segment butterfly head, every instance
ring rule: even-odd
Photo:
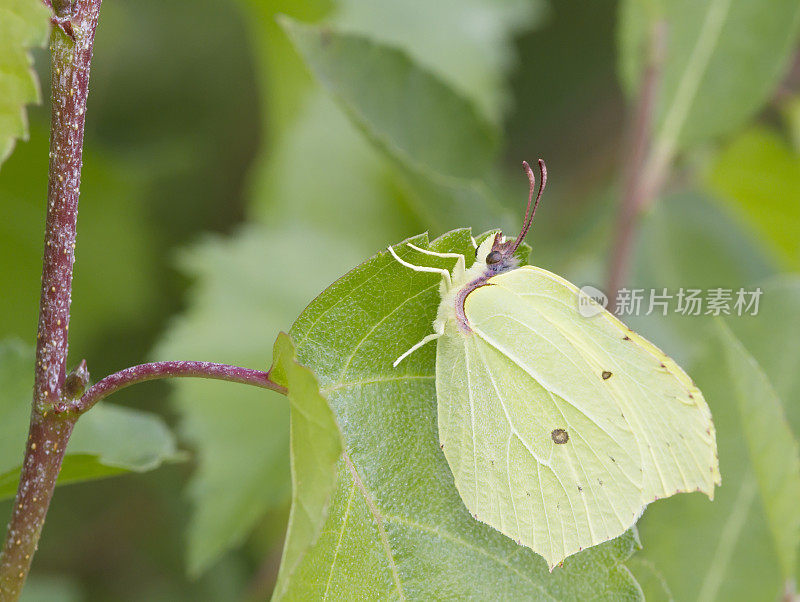
[[[529,198],[521,231],[515,239],[506,239],[500,231],[493,236],[487,237],[476,250],[476,260],[485,263],[489,272],[493,274],[498,274],[517,267],[518,263],[515,253],[531,226],[535,212],[540,200],[546,184],[547,178],[546,166],[543,160],[539,158],[538,163],[541,175],[537,194],[534,202],[533,194],[536,187],[534,174],[528,163],[523,160],[523,166],[530,182]]]

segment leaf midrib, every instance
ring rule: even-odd
[[[757,495],[757,485],[754,475],[748,471],[741,485],[732,509],[725,522],[725,526],[719,538],[717,548],[698,595],[698,602],[709,602],[715,600],[731,559],[741,535],[742,529],[755,499]]]
[[[328,598],[330,586],[344,535],[347,525],[352,504],[353,495],[355,494],[356,484],[354,480],[348,499],[348,502],[342,522],[342,524],[330,568],[325,590],[323,594],[323,600],[327,600]]]
[[[374,502],[359,474],[347,451],[343,451],[343,457],[355,484],[359,489],[375,521],[378,528],[384,552],[389,563],[395,585],[401,600],[406,600],[393,552],[383,523],[383,517]]]
[[[402,586],[397,565],[384,525],[386,521],[399,523],[422,532],[426,532],[434,534],[475,552],[479,553],[505,567],[509,570],[517,574],[539,590],[551,600],[556,600],[545,589],[542,585],[532,580],[529,576],[510,565],[507,561],[465,541],[453,533],[415,521],[409,517],[382,513],[376,505],[359,474],[352,459],[347,452],[343,452],[343,457],[354,481],[354,486],[358,487],[379,529],[385,554],[389,563],[398,592],[403,600],[406,599]]]
[[[544,588],[541,584],[535,582],[531,578],[509,564],[505,560],[467,542],[452,533],[427,525],[421,524],[408,517],[397,515],[391,515],[382,513],[372,498],[355,465],[350,455],[344,450],[343,457],[353,479],[354,485],[358,487],[374,519],[379,531],[385,555],[389,563],[396,586],[401,599],[406,600],[396,561],[384,525],[387,520],[403,524],[416,530],[435,534],[473,551],[478,552],[519,575],[538,589],[550,599],[555,600]],[[337,389],[345,387],[348,383],[342,383],[336,386]],[[391,380],[404,380],[406,376]],[[332,573],[335,560],[330,567]]]

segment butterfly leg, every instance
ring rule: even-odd
[[[442,258],[455,258],[457,261],[453,269],[453,278],[459,280],[463,275],[465,271],[465,260],[464,255],[456,253],[440,253],[420,248],[411,243],[407,243],[407,246],[419,252],[429,255]]]
[[[442,258],[450,258],[463,259],[463,255],[456,253],[441,253],[421,248],[411,243],[406,243],[408,247],[409,247],[419,252],[429,255]]]
[[[440,274],[445,282],[448,289],[452,288],[450,273],[447,269],[424,266],[420,266],[406,262],[397,255],[393,248],[389,245],[388,249],[392,256],[402,265],[416,271],[423,272],[436,273]]]
[[[435,323],[434,327],[437,331],[427,335],[417,343],[410,348],[400,356],[393,362],[393,367],[397,367],[400,362],[415,351],[429,342],[439,338],[443,335],[443,324],[441,328],[441,332],[438,331],[439,329]]]

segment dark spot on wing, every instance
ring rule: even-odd
[[[569,440],[569,436],[566,430],[559,428],[558,429],[554,429],[551,433],[552,440],[557,444],[566,444]]]
[[[629,341],[631,340],[629,336],[627,336],[627,335],[623,337],[623,340]]]
[[[609,371],[603,371],[601,375],[604,380],[605,380],[609,379],[612,375],[613,374]]]

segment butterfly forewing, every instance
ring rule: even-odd
[[[570,554],[620,535],[634,523],[648,502],[681,491],[703,491],[712,496],[714,483],[719,481],[713,425],[704,398],[685,373],[657,348],[631,331],[607,312],[588,319],[577,313],[577,288],[546,270],[525,266],[492,278],[489,285],[476,289],[466,298],[465,311],[472,332],[464,332],[451,320],[437,346],[437,390],[440,438],[458,489],[469,510],[480,519],[543,555],[551,567]]]

